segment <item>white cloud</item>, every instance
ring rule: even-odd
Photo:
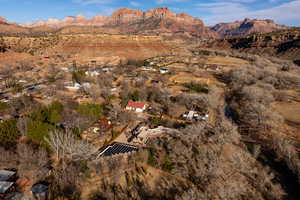
[[[154,1],[158,4],[169,4],[176,3],[185,2],[189,0],[156,0]]]
[[[131,1],[128,3],[132,6],[137,7],[141,6],[141,3],[136,1]]]
[[[73,0],[73,2],[78,3],[85,5],[94,4],[107,4],[115,2],[117,0]]]
[[[209,17],[202,17],[206,24],[211,25],[222,22],[228,22],[237,20],[241,20],[245,18],[255,18],[272,19],[279,23],[284,24],[288,24],[293,21],[297,22],[296,21],[300,19],[300,0],[294,0],[287,3],[283,3],[280,5],[273,7],[260,10],[252,10],[244,4],[235,2],[223,2],[207,3],[203,3],[197,4],[199,11],[205,11],[211,13]]]
[[[205,11],[205,10],[210,12],[211,14],[219,16],[220,15],[224,16],[225,15],[231,15],[234,13],[243,13],[248,12],[248,9],[244,6],[242,4],[229,2],[216,2],[214,3],[202,3],[198,4],[198,9],[201,10]]]
[[[258,1],[256,0],[229,0],[231,1],[227,1],[230,2],[243,3],[252,3]]]

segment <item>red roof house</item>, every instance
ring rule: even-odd
[[[138,102],[130,101],[129,101],[126,107],[126,110],[130,110],[138,112],[142,112],[146,109],[147,105],[145,102],[141,102],[137,101]]]

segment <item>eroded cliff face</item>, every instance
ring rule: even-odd
[[[268,19],[264,20],[256,19],[251,19],[247,18],[242,21],[238,21],[227,23],[221,23],[211,27],[211,30],[215,31],[221,35],[222,37],[239,36],[245,35],[253,33],[266,33],[279,30],[286,29],[289,27],[281,25],[276,24],[273,20]]]
[[[276,56],[280,56],[284,58],[295,60],[300,60],[300,28],[295,28],[293,29],[283,30],[270,33],[261,34],[259,33],[249,35],[245,37],[235,37],[224,39],[212,41],[207,44],[206,47],[224,49],[237,49],[243,52],[258,54],[264,54]]]
[[[33,27],[46,25],[56,27],[60,27],[72,25],[92,25],[96,26],[107,25],[124,25],[138,22],[142,22],[146,20],[153,19],[159,19],[161,20],[166,19],[170,19],[188,24],[204,24],[200,19],[192,17],[187,14],[183,13],[179,14],[172,13],[168,8],[158,8],[151,10],[145,12],[141,10],[135,10],[127,8],[120,8],[115,11],[111,16],[105,16],[97,15],[92,18],[88,19],[80,15],[67,17],[62,20],[51,18],[46,21],[41,21],[26,23],[21,24],[26,27]]]
[[[0,23],[7,23],[7,20],[4,18],[0,16]]]
[[[206,27],[201,19],[189,15],[185,13],[176,14],[172,12],[167,8],[157,8],[147,11],[139,10],[135,10],[127,8],[119,8],[110,16],[97,15],[91,18],[86,18],[81,15],[67,17],[61,20],[53,18],[51,18],[46,21],[40,21],[18,24],[9,23],[4,19],[0,20],[0,33],[23,34],[31,35],[36,34],[44,34],[58,32],[81,33],[96,33],[131,34],[154,35],[159,35],[169,39],[177,38],[186,39],[215,39],[232,36],[244,36],[253,33],[265,33],[288,28],[287,26],[279,25],[272,20],[249,19],[247,18],[242,21],[238,21],[227,23],[221,23],[211,27]]]
[[[184,13],[178,14],[173,13],[167,8],[158,8],[151,10],[145,12],[141,10],[135,10],[127,8],[120,8],[114,12],[111,16],[104,16],[98,15],[90,19],[84,18],[83,16],[69,17],[62,20],[50,19],[47,21],[41,21],[21,24],[23,25],[21,26],[30,27],[48,26],[54,28],[62,28],[70,26],[93,26],[102,27],[102,32],[107,33],[111,33],[113,29],[115,33],[130,34],[158,35],[179,36],[186,38],[198,37],[203,38],[217,38],[219,37],[218,33],[210,30],[204,26],[203,22],[199,18],[195,18]],[[87,29],[91,29],[93,27],[86,27]]]
[[[58,35],[53,35],[42,37],[2,37],[2,43],[13,51],[29,53],[35,55],[63,55],[65,56],[72,55],[80,57],[113,56],[119,56],[129,58],[146,58],[159,55],[171,54],[176,47],[176,42],[164,41],[161,37],[155,36],[120,35],[98,34],[60,34]]]

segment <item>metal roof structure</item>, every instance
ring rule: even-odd
[[[126,144],[120,143],[115,143],[111,145],[104,149],[98,156],[98,157],[103,156],[111,156],[119,154],[123,154],[131,152],[137,152],[138,150],[138,148],[134,146]]]
[[[10,178],[16,174],[16,172],[7,170],[0,170],[0,181],[6,181],[10,179]]]
[[[47,186],[43,184],[37,183],[39,184],[34,184],[31,189],[32,193],[36,194],[47,193],[48,191],[48,186]]]
[[[0,181],[0,194],[3,194],[7,192],[8,189],[12,187],[14,183],[12,182]]]

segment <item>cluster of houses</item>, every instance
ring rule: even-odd
[[[20,192],[18,191],[16,182],[18,178],[17,176],[17,172],[14,170],[10,170],[2,169],[4,170],[0,170],[0,198],[1,200],[10,199],[14,199],[14,197],[19,196],[20,196]],[[47,200],[48,194],[48,189],[49,187],[47,183],[40,182],[31,186],[31,195],[37,200]]]
[[[206,70],[210,70],[219,71],[222,69],[221,67],[215,64],[207,64],[205,65],[204,66],[205,71]]]
[[[100,74],[100,72],[96,70],[87,70],[85,73],[85,75],[93,77],[99,76]],[[104,67],[100,69],[104,72],[109,72],[113,70],[113,68],[111,67]]]
[[[144,71],[150,71],[154,72],[158,71],[162,74],[166,74],[170,71],[168,69],[162,68],[161,68],[158,70],[155,68],[151,66],[143,66],[142,69]]]
[[[191,110],[183,114],[182,115],[182,119],[191,121],[193,120],[197,121],[204,120],[208,119],[209,115],[209,114],[205,112],[200,112]]]

